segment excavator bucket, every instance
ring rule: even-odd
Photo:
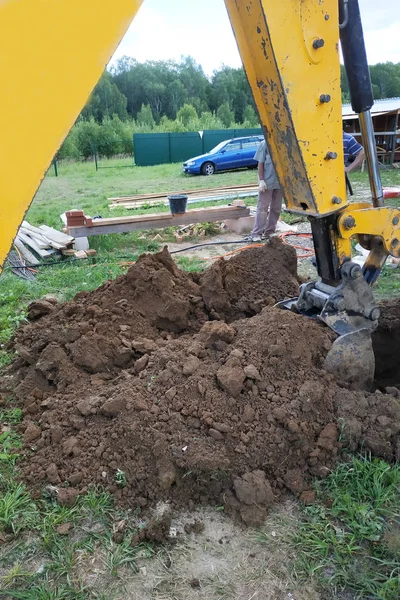
[[[325,370],[333,374],[339,379],[348,383],[354,388],[370,390],[373,384],[375,369],[375,358],[372,343],[371,334],[369,329],[362,329],[357,331],[348,333],[341,336],[336,339],[326,357],[324,365]]]
[[[338,379],[347,383],[356,388],[370,390],[373,384],[375,371],[375,360],[372,343],[371,333],[376,328],[377,320],[373,321],[362,315],[351,312],[334,310],[330,309],[321,311],[315,308],[303,310],[299,310],[298,298],[293,298],[276,304],[278,308],[285,309],[319,321],[327,326],[338,335],[326,357],[324,365],[325,370],[333,374]]]

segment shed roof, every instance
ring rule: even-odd
[[[371,113],[374,114],[378,113],[383,114],[383,113],[400,111],[400,98],[399,97],[395,98],[391,98],[379,100],[376,101],[371,109]],[[342,118],[351,118],[357,116],[354,112],[350,104],[342,104]]]

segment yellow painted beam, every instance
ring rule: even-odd
[[[0,0],[0,79],[2,83],[2,91],[0,101],[0,270],[3,265],[18,228],[45,173],[51,162],[129,26],[143,0],[116,0],[109,2],[98,0]]]
[[[338,0],[225,0],[226,5],[246,73],[250,84],[273,161],[290,210],[314,216],[331,214],[346,205],[342,132],[339,48]],[[321,96],[330,97],[328,102],[321,101]]]

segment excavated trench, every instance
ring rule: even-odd
[[[154,255],[143,255],[127,274],[63,305],[39,302],[31,308],[31,323],[19,329],[11,345],[19,357],[0,380],[0,392],[10,394],[10,386],[25,416],[20,428],[24,441],[23,477],[33,492],[39,494],[49,485],[56,489],[60,503],[70,503],[91,484],[106,486],[120,504],[146,510],[165,500],[178,507],[221,502],[250,526],[262,521],[268,507],[290,491],[306,501],[313,497],[309,485],[313,476],[325,476],[338,460],[343,449],[365,449],[388,460],[400,458],[400,408],[397,393],[381,393],[388,383],[395,384],[400,305],[389,303],[383,307],[380,329],[374,334],[379,389],[372,393],[351,390],[323,370],[323,361],[334,339],[330,330],[311,320],[273,307],[275,302],[295,295],[298,289],[296,252],[276,239],[267,247],[245,250],[228,261],[220,260],[202,275],[180,272],[166,250]],[[126,483],[122,488],[116,479],[116,472],[124,471]]]
[[[376,364],[375,378],[375,382],[378,389],[383,389],[388,386],[400,386],[400,301],[384,302],[381,307],[382,314],[378,328],[372,335],[373,346]]]

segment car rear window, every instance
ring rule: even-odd
[[[240,150],[241,146],[240,142],[239,141],[237,142],[232,142],[230,143],[225,147],[226,151],[231,151]]]
[[[243,149],[248,148],[255,148],[261,143],[261,139],[258,139],[257,138],[253,139],[243,140],[242,145],[242,147]]]

